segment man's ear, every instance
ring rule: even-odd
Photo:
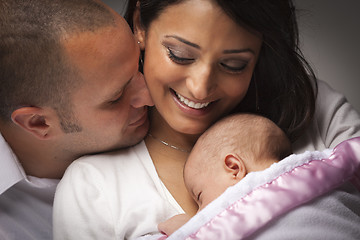
[[[144,50],[145,48],[145,38],[146,40],[145,34],[145,30],[142,25],[141,23],[140,16],[140,3],[138,0],[136,6],[133,16],[133,28],[135,37],[138,43],[141,50]]]
[[[44,109],[37,107],[22,107],[18,109],[17,109],[12,113],[11,118],[14,123],[26,131],[32,134],[38,138],[39,139],[44,140],[49,138],[50,137],[49,133],[50,129],[50,126],[47,121],[47,115],[48,113]]]
[[[236,154],[234,154],[230,153],[225,156],[224,162],[224,166],[225,170],[233,176],[233,178],[241,180],[247,173],[246,167],[243,160]]]

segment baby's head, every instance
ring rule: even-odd
[[[189,156],[184,169],[184,178],[187,188],[201,209],[220,195],[230,186],[234,185],[239,181],[249,172],[263,170],[268,167],[273,163],[279,161],[287,156],[291,154],[291,144],[284,132],[275,124],[269,119],[253,114],[247,114],[243,113],[229,116],[217,122],[204,133],[198,140]]]

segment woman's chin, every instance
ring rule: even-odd
[[[188,127],[182,126],[181,128],[181,125],[175,126],[172,128],[176,131],[183,134],[190,135],[201,135],[204,131],[205,133],[206,129],[210,126],[210,124],[206,126],[186,126]]]

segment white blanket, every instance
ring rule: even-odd
[[[218,198],[198,213],[183,226],[166,239],[199,239],[214,240],[224,239],[228,240],[235,239],[351,239],[360,239],[360,197],[359,188],[360,164],[360,137],[345,141],[332,150],[329,149],[321,152],[306,152],[302,154],[292,155],[273,165],[265,171],[249,173],[244,179],[234,186],[229,188]],[[141,239],[163,239],[167,237],[160,235],[154,236],[146,236]]]

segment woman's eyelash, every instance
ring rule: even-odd
[[[223,63],[220,63],[220,65],[228,71],[232,72],[233,73],[238,73],[242,71],[247,67],[247,63],[239,67],[232,67]]]
[[[168,58],[169,57],[173,62],[183,65],[191,63],[195,60],[192,58],[186,58],[177,56],[174,52],[169,46],[167,49]],[[244,63],[242,66],[238,67],[233,67],[228,65],[224,63],[220,63],[220,64],[225,70],[225,71],[236,74],[236,73],[240,73],[242,71],[247,67],[247,63]]]
[[[167,48],[167,52],[170,59],[175,62],[181,64],[186,64],[194,60],[195,59],[189,58],[185,58],[179,57],[173,53],[173,51],[169,48]]]

